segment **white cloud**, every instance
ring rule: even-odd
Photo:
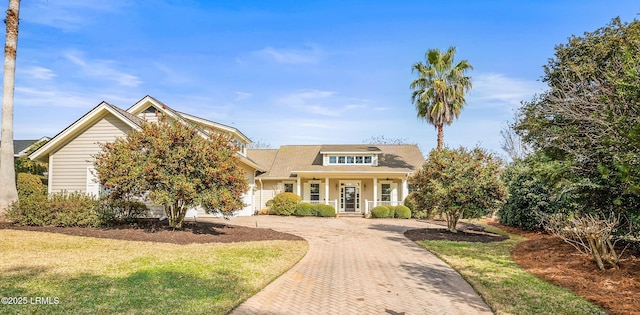
[[[270,46],[254,52],[253,54],[262,58],[283,64],[292,64],[296,65],[305,64],[317,64],[321,59],[323,55],[322,51],[313,45],[306,49],[279,49],[271,47]]]
[[[79,0],[52,1],[50,0],[35,0],[33,1],[25,1],[22,10],[21,18],[30,23],[43,25],[67,31],[79,29],[84,25],[95,21],[90,14],[96,12],[116,12],[131,4],[124,0],[95,1]]]
[[[87,95],[82,95],[71,92],[66,92],[55,90],[47,90],[39,88],[33,88],[16,86],[15,90],[16,94],[16,101],[19,101],[22,106],[29,106],[51,108],[56,107],[87,108],[92,105],[95,106],[102,100],[96,99],[95,95],[91,96]]]
[[[295,92],[276,99],[275,103],[285,105],[292,108],[307,112],[311,114],[318,115],[336,117],[343,115],[347,112],[367,107],[365,106],[366,100],[355,100],[338,96],[335,92],[331,91],[311,90],[302,90],[304,91]]]
[[[494,73],[488,73],[473,76],[473,88],[469,95],[468,104],[481,103],[494,107],[504,107],[510,109],[518,107],[521,101],[531,99],[534,95],[542,92],[545,86],[542,82],[508,77],[502,74]]]
[[[74,64],[80,67],[82,74],[92,78],[109,80],[119,85],[129,87],[135,87],[141,84],[143,81],[135,75],[123,72],[117,69],[117,62],[110,60],[84,60],[82,52],[75,51],[71,51],[64,54],[65,57]]]
[[[27,66],[29,67],[19,68],[18,69],[21,73],[29,78],[33,79],[44,80],[49,80],[57,76],[52,70],[43,67],[37,66]]]

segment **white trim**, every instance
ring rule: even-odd
[[[68,137],[76,133],[75,132],[84,127],[88,124],[98,120],[100,114],[101,114],[105,111],[113,115],[131,127],[136,130],[140,130],[141,127],[133,122],[131,120],[112,108],[107,102],[102,102],[85,115],[65,129],[44,145],[30,155],[29,159],[36,160],[42,157],[43,155],[48,154],[56,148],[58,144],[65,143]]]
[[[97,175],[95,172],[95,167],[92,165],[87,167],[86,178],[85,194],[90,196],[97,197],[100,195],[100,185],[98,181]]]
[[[48,160],[48,181],[47,186],[48,194],[50,194],[52,193],[53,173],[53,165],[54,167],[53,159],[53,155],[49,155]]]
[[[345,196],[344,192],[344,188],[349,187],[353,187],[357,190],[355,192],[356,194],[354,204],[355,204],[355,208],[353,212],[349,211],[348,213],[357,213],[362,212],[362,202],[361,198],[362,194],[362,180],[339,180],[339,193],[338,206],[337,211],[347,213],[344,207],[343,209]],[[355,184],[347,186],[342,184]]]

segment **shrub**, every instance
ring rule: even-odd
[[[47,195],[34,193],[21,197],[17,202],[12,204],[7,214],[7,218],[17,224],[22,225],[30,225],[45,226],[49,225],[62,226],[97,226],[101,223],[97,211],[98,201],[93,197],[77,192],[71,193],[61,192],[50,195],[47,199]]]
[[[375,218],[385,218],[388,216],[389,212],[389,207],[385,206],[375,206],[371,211],[372,217]]]
[[[415,192],[411,192],[405,199],[404,202],[404,206],[408,207],[410,209],[411,215],[412,218],[421,219],[428,218],[432,216],[432,213],[419,207],[415,200],[416,196]]]
[[[407,219],[411,218],[411,211],[408,207],[401,205],[399,205],[395,207],[395,217],[398,218],[403,219]]]
[[[314,206],[313,204],[313,209],[317,216],[322,217],[331,217],[335,216],[336,212],[334,207],[330,205],[324,204],[315,204]]]
[[[389,212],[387,216],[389,218],[394,218],[395,216],[395,210],[396,210],[395,206],[390,205],[386,207],[389,209]]]
[[[52,214],[48,208],[48,201],[46,195],[31,194],[31,195],[24,197],[19,197],[18,201],[13,203],[7,211],[6,215],[6,219],[18,225],[31,225],[42,226],[51,224]]]
[[[50,195],[48,202],[48,207],[53,215],[50,225],[61,226],[97,226],[101,224],[97,213],[99,202],[95,197],[87,195],[83,193],[77,192],[68,193],[64,192],[61,192]]]
[[[415,201],[413,200],[415,193],[412,192],[405,198],[403,204],[410,209],[411,212],[415,211],[417,207]]]
[[[533,166],[524,161],[511,164],[506,170],[502,178],[509,193],[505,203],[498,210],[497,215],[499,222],[503,224],[516,227],[527,230],[544,230],[542,221],[543,217],[556,213],[565,213],[572,212],[575,206],[570,198],[553,198],[554,193],[551,188],[546,186],[543,180],[536,175]]]
[[[287,216],[295,213],[297,205],[301,200],[299,196],[293,193],[288,192],[284,192],[277,195],[271,200],[271,204],[270,208],[278,215],[285,215]]]
[[[24,198],[34,194],[41,195],[45,195],[46,191],[46,187],[42,182],[40,176],[32,174],[26,173],[17,173],[17,179],[16,184],[19,198]]]
[[[414,175],[409,178],[409,183],[414,186],[416,195],[415,201],[422,209],[434,209],[437,213],[446,216],[448,231],[457,232],[456,227],[457,222],[461,217],[470,218],[479,218],[498,207],[505,199],[505,189],[500,177],[502,169],[502,161],[494,155],[479,147],[469,150],[461,147],[457,149],[444,148],[432,150],[425,164]]]
[[[315,213],[313,205],[309,203],[304,202],[296,205],[296,209],[295,214],[297,216],[311,216],[315,215]]]
[[[100,223],[104,225],[109,225],[118,221],[123,221],[130,222],[142,216],[147,213],[148,207],[143,202],[132,200],[123,199],[111,200],[102,200],[97,208],[97,213]]]

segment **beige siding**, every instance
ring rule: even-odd
[[[274,196],[283,191],[281,185],[281,181],[271,181],[267,180],[262,182],[263,186],[264,187],[260,187],[260,182],[256,182],[258,190],[255,192],[254,199],[254,207],[258,210],[266,208],[266,202],[274,197]],[[262,191],[259,189],[262,188]]]
[[[78,135],[67,143],[60,149],[51,155],[52,164],[51,173],[51,179],[49,183],[51,192],[57,192],[65,190],[69,192],[76,191],[85,192],[87,180],[87,168],[93,164],[93,156],[100,151],[98,143],[110,142],[125,135],[132,128],[109,113],[95,123],[79,133]]]

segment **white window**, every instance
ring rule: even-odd
[[[310,200],[313,201],[319,201],[320,199],[320,184],[318,183],[311,183],[310,186]]]
[[[369,155],[343,155],[345,156],[337,155],[329,155],[328,158],[328,164],[331,165],[352,165],[356,164],[369,165],[374,165],[375,160],[373,156]]]
[[[392,193],[391,188],[391,184],[381,184],[381,201],[391,201],[391,197]]]
[[[288,192],[293,193],[294,191],[294,184],[292,183],[284,183],[284,192]]]

